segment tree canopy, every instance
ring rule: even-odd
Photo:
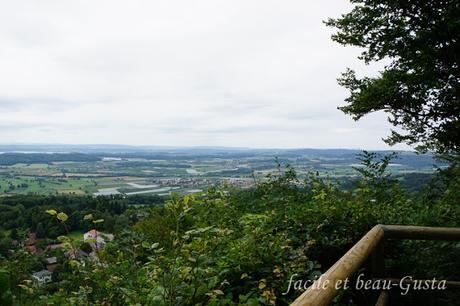
[[[460,70],[459,66],[460,48],[459,40],[460,32],[460,1],[453,0],[350,0],[355,5],[352,11],[338,18],[326,20],[326,24],[339,30],[331,38],[338,43],[364,48],[360,58],[367,63],[384,60],[389,62],[377,77],[358,77],[354,71],[349,68],[339,79],[339,83],[350,91],[350,95],[346,100],[347,104],[339,108],[357,120],[369,113],[382,110],[388,113],[388,119],[395,127],[399,127],[403,132],[392,130],[390,135],[384,140],[390,144],[403,142],[414,146],[420,151],[433,150],[439,153],[459,155],[460,147]]]

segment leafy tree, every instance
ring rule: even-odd
[[[0,256],[7,256],[8,254],[9,249],[13,248],[12,247],[12,240],[4,231],[0,231]]]
[[[364,48],[360,58],[367,63],[383,60],[388,63],[383,71],[376,77],[358,78],[353,70],[348,69],[339,80],[340,84],[348,89],[351,94],[345,101],[349,104],[339,108],[357,120],[369,113],[382,110],[388,113],[390,122],[395,126],[402,128],[404,132],[393,131],[385,141],[390,144],[404,142],[415,146],[421,151],[435,150],[439,153],[459,154],[460,148],[460,2],[456,0],[412,0],[408,1],[398,0],[349,0],[355,5],[352,11],[336,19],[329,19],[326,24],[339,30],[331,39],[341,44]]]
[[[369,185],[381,188],[382,189],[389,187],[394,181],[391,177],[391,173],[387,172],[387,168],[393,158],[394,159],[398,154],[394,152],[391,154],[383,156],[380,160],[375,161],[378,157],[378,154],[374,152],[363,151],[357,158],[360,162],[360,167],[353,167],[354,170],[361,174],[363,178],[363,182],[367,182]]]
[[[1,269],[0,272],[0,305],[9,306],[9,305],[13,305],[13,300],[12,293],[10,289],[10,285],[8,272],[5,270]]]
[[[41,238],[46,237],[47,233],[46,234],[45,228],[43,223],[38,223],[36,230],[37,236]]]

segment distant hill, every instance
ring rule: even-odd
[[[0,165],[28,164],[37,163],[43,163],[48,164],[54,162],[65,162],[69,161],[76,162],[84,162],[97,161],[102,159],[96,155],[92,155],[80,153],[4,153],[0,155]]]
[[[257,157],[280,157],[283,161],[288,158],[311,159],[334,159],[333,163],[351,163],[356,161],[356,156],[363,151],[355,149],[313,149],[309,148],[291,149],[263,149],[206,146],[192,147],[146,146],[114,145],[78,145],[44,144],[20,144],[18,145],[0,145],[0,161],[0,165],[11,165],[17,163],[47,163],[63,161],[86,162],[99,160],[104,157],[138,158],[151,159],[177,160],[195,158],[231,158],[235,159]],[[396,151],[400,153],[394,163],[399,163],[414,167],[430,167],[434,165],[442,166],[446,164],[438,160],[431,154],[418,154],[412,151]],[[373,151],[382,154],[387,154],[394,151],[388,150]]]

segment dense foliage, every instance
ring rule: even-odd
[[[165,205],[150,206],[147,215],[132,227],[117,233],[115,240],[102,249],[97,249],[97,260],[81,261],[66,258],[63,254],[58,254],[63,263],[54,274],[52,283],[40,286],[29,280],[31,271],[36,271],[42,264],[39,256],[18,250],[1,261],[0,281],[11,283],[4,291],[20,305],[258,305],[287,305],[302,292],[297,290],[287,291],[290,278],[312,280],[328,268],[362,236],[377,223],[395,224],[459,226],[460,212],[458,205],[460,182],[458,170],[452,169],[442,174],[417,195],[408,195],[395,179],[385,173],[389,158],[377,162],[372,154],[363,154],[362,159],[361,178],[353,189],[345,190],[313,174],[303,181],[298,178],[291,167],[279,168],[279,172],[270,175],[253,189],[214,188],[203,194],[182,196],[172,195]],[[439,246],[405,242],[394,242],[387,245],[388,269],[396,277],[403,273],[452,279],[460,274],[460,266],[455,261],[460,245],[443,243]],[[344,293],[337,301],[337,305],[369,305],[369,293],[352,290]],[[394,305],[421,305],[421,298],[410,295],[394,301]],[[442,296],[432,295],[440,303],[454,304],[452,292],[441,292]],[[55,222],[55,218],[48,215],[49,220]],[[70,218],[59,225],[71,222]]]
[[[127,198],[119,196],[109,197],[51,196],[22,196],[0,197],[0,254],[6,255],[14,240],[22,240],[26,238],[28,232],[35,232],[39,239],[55,239],[60,235],[66,234],[64,228],[49,217],[45,211],[52,208],[68,213],[67,230],[72,231],[87,231],[91,225],[82,218],[86,215],[91,214],[106,221],[100,225],[101,230],[117,233],[131,227],[142,215],[142,206],[162,203],[164,199],[159,196],[150,196],[138,195]]]
[[[406,1],[398,0],[350,0],[355,5],[352,11],[336,19],[329,19],[327,24],[338,29],[337,33],[333,36],[333,40],[345,45],[351,45],[364,48],[361,58],[366,62],[385,60],[388,64],[378,77],[358,78],[353,70],[348,70],[340,80],[341,85],[349,89],[351,94],[342,110],[357,119],[371,112],[382,110],[388,113],[390,122],[406,130],[404,134],[394,131],[387,140],[389,143],[406,142],[410,144],[418,144],[420,149],[436,150],[441,153],[459,153],[460,147],[460,5],[458,0],[435,1],[417,0]]]

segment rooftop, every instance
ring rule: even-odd
[[[46,270],[43,270],[33,273],[33,276],[38,278],[42,278],[43,277],[52,275],[52,273],[50,271]]]
[[[57,263],[57,257],[49,257],[45,259],[48,265],[49,264],[53,264]]]

